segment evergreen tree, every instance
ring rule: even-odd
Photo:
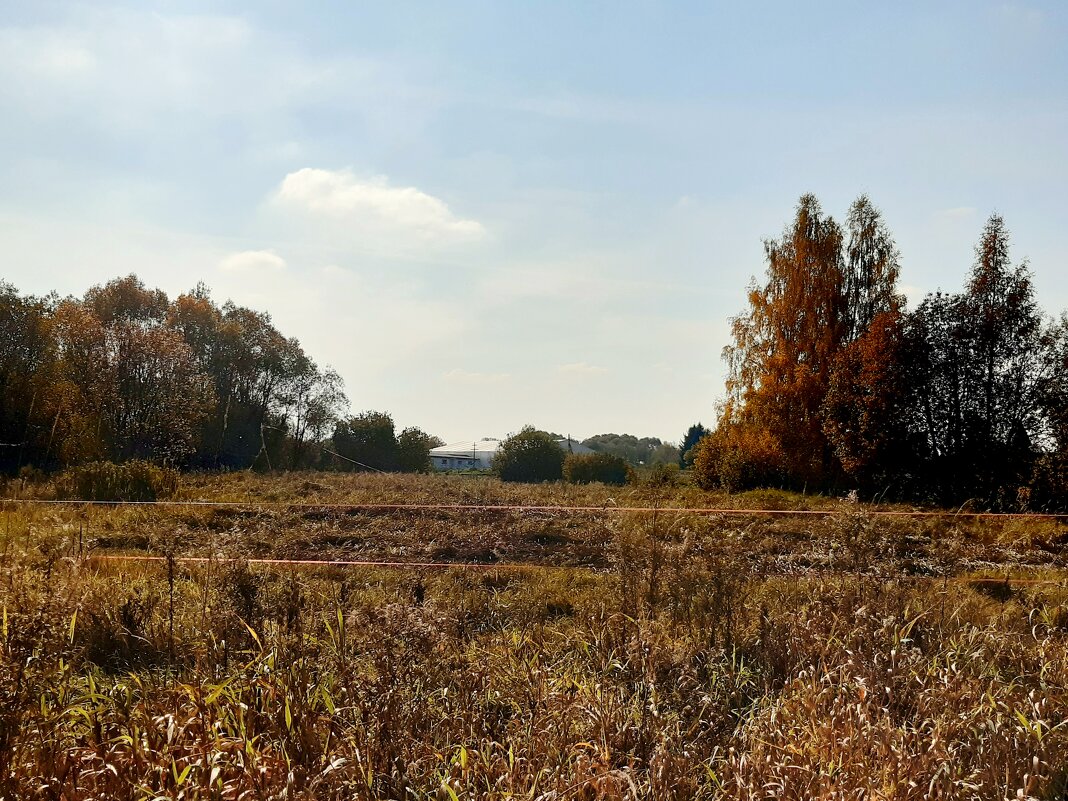
[[[921,412],[919,432],[927,444],[930,482],[943,502],[959,502],[973,497],[1004,506],[1014,505],[1016,489],[1029,479],[1036,454],[1036,444],[1046,427],[1048,409],[1044,411],[1042,388],[1049,363],[1048,347],[1027,264],[1012,265],[1009,256],[1009,233],[1001,216],[991,215],[976,248],[976,258],[965,291],[958,295],[929,295],[914,313],[912,322],[922,347],[914,366],[917,377],[914,404]]]
[[[692,466],[694,454],[692,450],[702,438],[710,432],[699,422],[690,426],[683,438],[679,448],[679,463],[681,467],[685,467]]]

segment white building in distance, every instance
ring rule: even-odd
[[[492,468],[493,460],[503,441],[493,438],[485,438],[475,441],[462,441],[430,449],[431,466],[436,470],[454,471],[469,470],[487,470]],[[561,438],[556,441],[565,453],[587,454],[595,452],[572,438]]]
[[[477,441],[464,441],[437,447],[430,450],[431,466],[436,470],[487,470],[491,468],[494,457],[501,444],[501,440],[490,438],[484,438]]]

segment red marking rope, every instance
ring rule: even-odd
[[[98,501],[31,499],[13,499],[0,500],[1,504],[126,507],[197,507],[220,508],[266,508],[312,510],[387,511],[530,512],[561,513],[667,513],[736,516],[757,515],[780,516],[831,516],[845,512],[860,511],[867,515],[877,517],[950,517],[1024,519],[1068,519],[1068,513],[1022,513],[913,510],[872,510],[861,507],[839,507],[828,509],[766,509],[703,507],[568,506],[550,505],[453,504],[404,503],[332,503],[212,501],[208,500],[138,501]]]

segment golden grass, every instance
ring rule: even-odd
[[[600,517],[306,514],[309,510],[68,509],[7,506],[0,521],[0,699],[0,798],[7,799],[644,799],[1065,798],[1068,791],[1068,583],[1063,582],[1061,530],[1052,523],[876,520],[850,506],[829,520],[710,519],[676,515]],[[241,500],[437,501],[592,504],[613,494],[606,487],[519,487],[457,477],[201,477],[186,481],[183,495]],[[448,546],[455,561],[488,551],[547,569],[500,568],[483,572],[328,568],[268,569],[247,564],[250,553],[376,553],[404,559]],[[90,561],[92,553],[123,551],[213,555],[207,564],[120,565]],[[693,489],[644,498],[681,506]],[[1046,578],[1047,585],[1005,581],[1005,574]],[[790,503],[834,503],[826,499],[786,498]]]

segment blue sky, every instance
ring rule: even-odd
[[[67,3],[0,3],[0,276],[25,291],[72,293],[131,271],[174,295],[204,280],[217,297],[268,311],[285,334],[298,337],[313,357],[343,373],[354,409],[388,409],[400,426],[418,425],[449,440],[507,434],[527,422],[580,437],[614,430],[678,440],[690,422],[712,422],[722,383],[728,317],[743,309],[745,284],[763,271],[762,238],[779,235],[801,193],[813,191],[836,217],[863,191],[882,209],[903,253],[902,281],[910,297],[963,284],[984,219],[998,210],[1014,234],[1013,258],[1030,260],[1042,305],[1052,313],[1068,307],[1068,90],[1068,6],[1062,3],[931,2],[857,3],[454,2],[450,3]]]

